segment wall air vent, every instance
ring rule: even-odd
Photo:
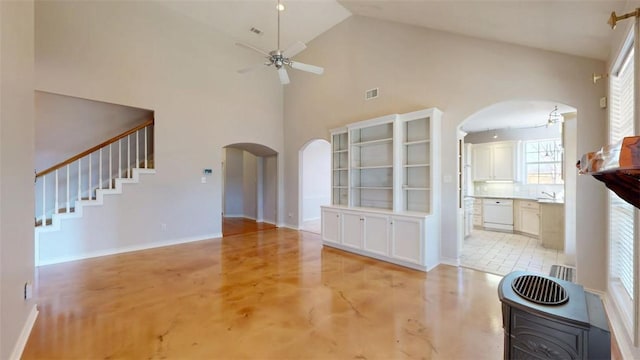
[[[253,33],[258,35],[262,35],[263,33],[263,31],[255,27],[253,27],[249,30]]]
[[[370,100],[378,97],[379,93],[379,88],[376,88],[368,90],[365,93],[365,100]]]

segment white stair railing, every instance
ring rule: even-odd
[[[36,174],[36,212],[35,217],[37,225],[49,225],[53,215],[62,212],[70,213],[75,211],[75,202],[81,200],[96,200],[96,190],[115,188],[115,178],[122,178],[124,169],[126,178],[132,178],[132,168],[153,168],[153,140],[154,120],[151,119],[142,124],[69,159]],[[108,147],[108,155],[103,153]],[[139,159],[142,152],[144,159]],[[132,159],[132,151],[136,152]],[[117,147],[112,145],[117,142]]]

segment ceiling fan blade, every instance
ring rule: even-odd
[[[304,71],[309,72],[320,75],[323,73],[324,69],[321,67],[316,66],[307,64],[304,63],[291,61],[290,66],[295,69]]]
[[[278,69],[278,73],[280,78],[280,81],[282,85],[285,85],[290,83],[289,77],[285,68],[283,67],[282,67]]]
[[[283,57],[288,58],[289,58],[293,57],[301,52],[306,49],[306,45],[302,42],[298,41],[285,50],[283,52]]]
[[[236,43],[237,46],[240,46],[254,51],[264,55],[267,57],[270,57],[270,54],[264,50],[260,49],[250,45],[242,43]]]
[[[253,71],[260,68],[264,68],[268,67],[263,63],[259,63],[248,67],[237,70],[238,73],[242,74]]]

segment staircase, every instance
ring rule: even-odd
[[[151,118],[142,124],[58,164],[36,174],[35,188],[36,199],[35,229],[37,238],[39,233],[59,230],[63,219],[82,217],[82,207],[103,205],[104,196],[122,193],[124,184],[138,183],[142,174],[154,174],[153,145],[154,120]]]

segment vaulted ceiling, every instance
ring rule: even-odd
[[[352,15],[364,16],[485,39],[498,41],[606,61],[609,56],[611,40],[614,33],[606,22],[612,11],[620,13],[627,9],[640,7],[640,0],[413,0],[409,1],[401,0],[280,0],[285,6],[285,11],[281,12],[281,50],[297,41],[308,42]],[[229,35],[233,39],[269,51],[277,48],[277,0],[168,0],[159,3],[171,9]],[[476,114],[476,119],[468,124],[468,131],[500,127],[500,119],[511,119],[513,110],[524,109],[532,113],[531,119],[542,117],[553,109],[549,104],[533,103],[529,102],[522,108],[512,105],[489,109],[483,113]],[[492,117],[491,124],[482,124],[484,115]],[[249,30],[253,28],[260,29],[261,35]]]

